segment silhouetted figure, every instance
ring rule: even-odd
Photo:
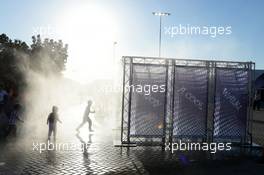
[[[59,121],[61,123],[62,123],[59,118],[58,115],[58,108],[57,106],[53,106],[52,108],[52,112],[49,115],[47,121],[47,123],[49,127],[48,136],[48,140],[50,140],[51,135],[53,132],[54,140],[56,140],[57,125],[57,121]]]
[[[3,90],[0,90],[0,105],[2,105],[6,103],[6,101],[5,103],[7,96],[8,98],[8,94],[7,91]]]
[[[91,109],[92,101],[90,100],[88,100],[88,104],[85,110],[85,113],[84,114],[82,123],[80,124],[76,130],[79,132],[79,130],[87,121],[89,125],[89,131],[92,132],[93,132],[92,127],[92,121],[89,116],[90,113],[95,113],[95,111],[91,111]]]
[[[21,106],[19,104],[15,104],[17,105],[14,105],[14,108],[10,114],[8,118],[8,125],[6,133],[6,137],[11,134],[16,137],[17,128],[16,124],[18,120],[22,122],[25,122],[20,118]]]
[[[260,93],[256,93],[254,98],[253,109],[254,110],[256,110],[257,107],[258,112],[260,110],[261,100],[261,98]]]

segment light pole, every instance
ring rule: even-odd
[[[116,48],[117,42],[115,40],[113,43],[113,63],[117,62],[116,61]]]
[[[161,33],[162,19],[163,16],[169,16],[170,14],[171,13],[163,12],[153,12],[151,13],[155,16],[159,16],[160,20],[159,33],[159,58],[161,55]]]

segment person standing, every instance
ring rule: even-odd
[[[19,104],[15,104],[14,107],[14,108],[10,114],[8,118],[8,125],[6,133],[6,137],[10,135],[11,134],[16,137],[17,128],[16,124],[18,120],[22,122],[25,122],[20,118],[21,110],[21,106]]]
[[[257,110],[256,109],[259,111],[260,110],[261,100],[261,96],[259,92],[256,92],[255,94],[253,106],[253,110]]]
[[[53,133],[54,140],[56,140],[57,128],[57,122],[58,122],[62,123],[59,118],[58,115],[58,108],[57,106],[53,106],[52,108],[52,112],[49,115],[47,119],[47,125],[49,126],[48,135],[48,139],[49,141],[52,133]]]

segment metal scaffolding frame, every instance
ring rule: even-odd
[[[218,61],[214,60],[179,59],[169,58],[143,57],[133,56],[123,56],[123,83],[122,106],[121,140],[121,144],[131,144],[135,143],[138,145],[158,145],[162,146],[166,143],[170,142],[174,142],[181,139],[211,142],[216,140],[214,134],[214,117],[215,109],[216,83],[217,70],[225,69],[228,70],[240,70],[247,71],[247,99],[248,97],[247,106],[247,110],[245,134],[243,137],[239,138],[240,143],[252,143],[251,133],[252,127],[250,123],[252,116],[252,103],[254,92],[254,82],[253,84],[254,77],[255,63],[251,62]],[[149,66],[158,66],[166,68],[165,89],[164,109],[163,128],[163,135],[131,135],[131,116],[134,112],[131,110],[132,102],[132,91],[126,87],[133,86],[134,66],[140,66],[140,65],[148,67]],[[207,79],[207,91],[205,124],[205,135],[202,137],[178,136],[173,134],[173,119],[175,111],[174,104],[175,106],[175,84],[177,83],[175,80],[175,75],[176,69],[181,67],[188,68],[206,69]],[[233,138],[226,137],[225,139],[232,140]]]

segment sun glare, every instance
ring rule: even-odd
[[[110,12],[92,5],[72,7],[64,12],[59,20],[59,32],[63,40],[69,44],[69,57],[67,65],[67,69],[65,72],[65,76],[83,83],[89,82],[96,79],[103,78],[110,78],[113,71],[111,69],[115,66],[112,66],[114,58],[114,47],[114,43],[117,39],[116,37],[117,29],[116,24],[114,18]]]

